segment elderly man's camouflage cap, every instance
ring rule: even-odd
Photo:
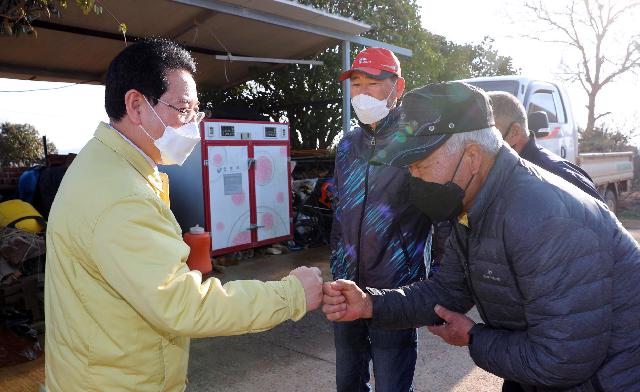
[[[373,157],[371,163],[403,167],[427,157],[446,141],[452,134],[473,131],[488,128],[494,126],[495,122],[489,99],[484,91],[476,87],[463,82],[447,82],[432,84],[412,90],[403,97],[402,110],[397,130],[392,137],[393,141]]]

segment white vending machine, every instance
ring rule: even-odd
[[[171,206],[183,230],[201,222],[212,235],[212,255],[218,255],[292,239],[292,223],[289,124],[265,122],[211,119],[201,122],[202,141],[182,167],[167,166],[160,169],[169,174]]]

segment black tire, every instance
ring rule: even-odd
[[[604,198],[606,203],[610,210],[611,211],[615,214],[617,213],[617,199],[616,195],[614,191],[610,189],[607,189],[604,195]]]

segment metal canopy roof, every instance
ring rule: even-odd
[[[0,77],[23,79],[91,83],[101,84],[111,59],[125,46],[122,35],[118,31],[118,22],[127,24],[127,37],[130,42],[139,37],[161,36],[173,39],[187,46],[192,52],[198,64],[197,80],[202,86],[222,88],[250,80],[256,73],[273,69],[276,65],[270,63],[220,60],[216,56],[225,55],[287,59],[304,59],[343,41],[387,47],[399,54],[411,55],[410,50],[359,37],[371,27],[355,20],[331,14],[287,0],[135,0],[102,0],[103,11],[101,15],[90,14],[86,16],[73,4],[63,11],[62,18],[40,19],[33,23],[38,36],[0,37]]]

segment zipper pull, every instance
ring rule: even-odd
[[[371,145],[374,146],[376,145],[376,142],[375,137],[373,137],[370,142]]]

